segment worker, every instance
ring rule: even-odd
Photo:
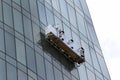
[[[84,57],[84,48],[82,47],[81,46],[80,51],[81,57],[85,58]]]

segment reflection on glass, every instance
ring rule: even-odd
[[[37,68],[37,72],[39,76],[43,77],[44,80],[45,78],[45,69],[43,57],[37,53],[36,54],[36,58]]]
[[[105,61],[103,57],[102,57],[98,54],[97,53],[98,60],[102,71],[104,76],[105,76],[110,80],[110,78],[107,67],[105,63]]]
[[[11,7],[4,3],[3,4],[3,8],[4,18],[4,22],[8,25],[12,27],[13,27],[13,22],[12,15],[12,11]]]
[[[39,11],[40,21],[45,24],[46,24],[46,20],[45,9],[44,5],[39,2],[38,3],[38,7]]]
[[[37,44],[39,42],[40,38],[40,29],[38,25],[37,27],[37,25],[33,23],[32,26],[33,26],[33,30],[34,42]]]
[[[2,9],[1,0],[0,1],[0,21],[2,21]]]
[[[25,37],[26,37],[32,41],[33,40],[32,33],[31,22],[32,21],[27,18],[28,17],[23,16],[24,26]]]
[[[15,30],[21,33],[22,34],[23,34],[23,30],[22,19],[22,14],[16,10],[14,9],[13,8],[14,20],[14,24]]]
[[[0,80],[6,80],[6,70],[5,67],[6,69],[5,65],[5,61],[4,61],[0,59]]]
[[[95,68],[100,72],[101,72],[98,60],[96,56],[96,55],[95,51],[91,48],[90,47],[91,55],[94,67]]]
[[[3,51],[4,51],[4,36],[3,31],[4,30],[0,29],[0,50]]]
[[[21,0],[22,7],[26,10],[29,11],[30,10],[29,7],[29,0]]]
[[[17,77],[16,68],[9,64],[7,64],[7,79],[10,80],[17,80]]]
[[[37,19],[38,17],[37,7],[36,0],[29,0],[30,4],[30,6],[31,14],[35,16]]]
[[[25,50],[25,48],[24,43],[17,39],[16,40],[16,50],[17,56],[17,60],[23,64],[26,65]]]
[[[75,11],[74,8],[69,5],[68,4],[68,9],[70,21],[71,24],[77,28],[76,19]]]
[[[53,13],[49,10],[46,8],[46,13],[48,25],[53,25],[54,24]]]
[[[52,2],[53,8],[55,8],[59,13],[60,11],[59,4],[59,0],[52,0]]]
[[[46,60],[45,59],[46,70],[47,76],[47,80],[54,80],[53,71],[52,64],[50,63]]]
[[[14,36],[9,33],[6,32],[5,35],[6,48],[6,54],[7,54],[12,57],[15,58],[15,43]]]
[[[92,72],[87,69],[88,79],[89,80],[95,80],[95,76],[93,72]]]
[[[27,46],[26,47],[26,51],[27,61],[28,69],[29,67],[32,71],[36,72],[36,68],[35,61],[34,51],[31,47]],[[31,66],[31,64],[32,64],[32,65]]]
[[[78,12],[77,15],[77,21],[79,29],[79,31],[85,35],[86,36],[85,23],[84,19]]]
[[[81,40],[82,46],[85,50],[85,60],[88,62],[90,62],[88,63],[92,65],[91,54],[90,56],[89,46],[88,46],[86,42],[85,44],[85,42]]]
[[[58,70],[58,69],[54,67],[55,76],[55,80],[63,80],[62,76],[62,72]]]
[[[80,80],[87,80],[87,78],[86,69],[84,65],[80,65],[82,66],[78,67],[80,78]]]
[[[59,0],[60,4],[61,12],[63,16],[67,19],[68,19],[67,8],[65,0]]]
[[[26,74],[23,72],[19,70],[18,71],[18,80],[27,80],[27,74]]]
[[[20,5],[20,0],[12,0],[15,2]]]

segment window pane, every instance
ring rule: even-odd
[[[73,69],[71,72],[72,75],[74,75],[74,77],[79,78],[78,70],[77,69]]]
[[[11,4],[11,0],[2,0],[5,2],[9,4],[10,6]]]
[[[2,22],[2,9],[1,0],[0,1],[0,19]]]
[[[4,30],[0,29],[0,50],[4,51],[4,38],[3,31]]]
[[[80,0],[74,0],[75,6],[76,4],[78,8],[79,7],[81,10],[82,8],[80,2]]]
[[[27,80],[27,74],[26,74],[23,72],[19,70],[18,71],[18,80]]]
[[[27,46],[26,45],[26,50],[27,60],[27,64],[30,69],[35,72],[36,72],[35,60],[34,51],[31,47]]]
[[[84,65],[80,65],[82,66],[78,67],[80,78],[80,80],[87,80],[86,70]]]
[[[71,34],[71,30],[68,26],[67,27],[64,23],[63,26],[65,34],[65,40],[68,41],[71,39],[72,39]]]
[[[48,25],[53,25],[54,23],[53,17],[53,13],[49,10],[46,8],[46,12]]]
[[[53,8],[55,8],[59,13],[60,11],[59,4],[58,0],[52,0],[52,2]]]
[[[92,72],[87,69],[88,79],[89,80],[95,80],[95,75],[92,73],[94,72]]]
[[[102,57],[98,54],[97,53],[98,60],[102,71],[104,76],[105,76],[110,80],[110,78],[107,67],[105,63],[105,61],[103,57]]]
[[[58,69],[54,67],[55,75],[55,80],[63,80],[62,74],[61,71],[58,70]]]
[[[58,24],[59,29],[63,30],[62,29],[62,23],[60,19],[58,17],[54,16],[55,20],[55,24]]]
[[[89,47],[85,42],[81,40],[82,46],[85,50],[85,60],[88,62],[90,62],[88,63],[92,65],[92,62],[90,54]]]
[[[37,75],[35,73],[28,69],[28,75],[31,76],[33,80],[37,80]]]
[[[33,40],[32,35],[31,22],[27,17],[23,16],[24,22],[24,27],[25,37],[29,38],[31,41]]]
[[[4,61],[0,59],[0,80],[6,80],[6,70],[5,67],[6,69],[5,65],[5,61]]]
[[[86,37],[85,25],[84,26],[85,23],[83,18],[78,12],[77,15],[77,24],[78,22],[79,31],[85,35]]]
[[[100,47],[99,44],[96,34],[94,28],[92,24],[87,23],[87,24],[91,38],[92,38],[92,42],[98,46],[99,47]]]
[[[9,33],[5,32],[5,36],[6,48],[6,54],[7,54],[12,57],[15,58],[15,45],[14,41],[15,43],[14,36]]]
[[[75,12],[74,8],[69,5],[68,4],[68,9],[69,13],[70,23],[77,28],[76,19],[75,15],[76,17]]]
[[[35,80],[33,78],[29,77],[28,76],[28,80]]]
[[[11,7],[4,3],[3,2],[3,6],[4,18],[4,22],[8,25],[12,27],[13,27],[13,23],[12,20],[13,22],[12,15],[12,11]]]
[[[30,7],[32,16],[33,14],[37,19],[38,17],[37,7],[36,0],[29,0],[30,2]]]
[[[85,0],[80,0],[81,2],[81,4],[85,14],[90,17],[89,11],[86,3]]]
[[[20,0],[12,0],[15,2],[20,5]]]
[[[25,52],[25,48],[24,43],[17,39],[16,40],[16,48],[17,56],[17,60],[23,64],[26,65]]]
[[[50,63],[46,60],[45,59],[46,70],[47,76],[47,80],[54,80],[53,71],[52,64]]]
[[[46,24],[46,20],[45,9],[44,5],[39,2],[38,3],[39,13],[41,22],[45,24]]]
[[[60,6],[62,15],[67,19],[68,19],[67,8],[65,0],[59,0],[60,2]]]
[[[28,11],[29,11],[29,1],[27,0],[21,0],[22,7]]]
[[[15,30],[23,34],[23,28],[22,21],[22,17],[21,13],[14,9],[13,10],[14,18],[14,22]]]
[[[74,41],[73,48],[79,56],[80,54],[80,52],[76,50],[78,50],[81,46],[80,43],[80,39],[78,35],[76,33],[72,32],[73,39]]]
[[[36,61],[37,65],[37,71],[39,76],[43,77],[44,80],[45,78],[45,70],[43,57],[41,56],[37,53],[36,54],[36,59],[37,63]]]
[[[90,47],[91,55],[94,67],[95,68],[100,72],[101,72],[100,68],[97,57],[96,58],[96,54],[95,51],[91,48]]]
[[[37,24],[32,23],[33,25],[33,29],[34,41],[36,44],[39,42],[40,38],[40,30],[39,26],[35,25]]]
[[[64,75],[63,74],[64,80],[72,80],[70,79]]]
[[[7,64],[7,80],[17,80],[16,68],[9,64]]]

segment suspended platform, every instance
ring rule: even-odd
[[[50,31],[51,32],[47,32],[46,37],[47,40],[54,46],[58,49],[63,53],[63,54],[68,55],[66,56],[74,62],[79,64],[85,62],[84,54],[84,50],[82,54],[83,55],[79,55],[72,49],[70,48],[72,47],[70,47],[61,39],[53,33]],[[80,52],[81,52],[81,51],[80,50]]]

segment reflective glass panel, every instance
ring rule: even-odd
[[[29,0],[21,0],[22,7],[28,11],[30,10],[29,7]]]
[[[55,80],[63,80],[62,76],[62,72],[58,70],[58,69],[54,67],[55,76]]]
[[[24,43],[17,39],[16,40],[16,50],[17,56],[17,60],[23,64],[26,65],[25,50],[25,48]]]
[[[17,80],[17,77],[16,68],[9,64],[7,64],[7,80]]]
[[[77,28],[76,19],[75,11],[74,8],[69,5],[68,4],[68,9],[70,21],[71,24]]]
[[[23,34],[23,30],[22,19],[22,14],[16,10],[14,9],[13,8],[14,20],[14,24],[15,30],[21,33],[22,34]]]
[[[39,76],[43,77],[44,80],[45,78],[45,69],[43,57],[41,56],[37,53],[36,54],[36,58],[37,68],[37,72]]]
[[[4,22],[8,25],[12,27],[13,27],[13,23],[12,14],[12,10],[10,6],[4,3],[3,2],[3,6],[4,18]]]
[[[1,0],[0,1],[0,19],[2,22],[2,9]]]
[[[0,29],[0,50],[4,51],[4,36],[3,31],[4,30]]]
[[[19,70],[18,71],[18,80],[27,80],[27,74],[26,74],[23,72]]]
[[[6,72],[5,61],[4,61],[0,59],[0,80],[6,80]]]
[[[7,54],[12,57],[15,58],[15,43],[14,36],[9,33],[6,32],[5,35],[6,48],[6,54]]]
[[[52,64],[50,63],[46,60],[45,59],[46,70],[47,76],[47,80],[54,80],[53,71]]]
[[[29,67],[32,71],[36,72],[35,60],[34,51],[31,47],[27,46],[26,47],[26,51],[27,61],[28,69]],[[32,64],[32,65],[31,66],[31,64]]]
[[[25,37],[26,37],[32,41],[33,40],[32,35],[32,29],[31,24],[31,20],[24,16],[23,17],[24,25],[24,29]]]

